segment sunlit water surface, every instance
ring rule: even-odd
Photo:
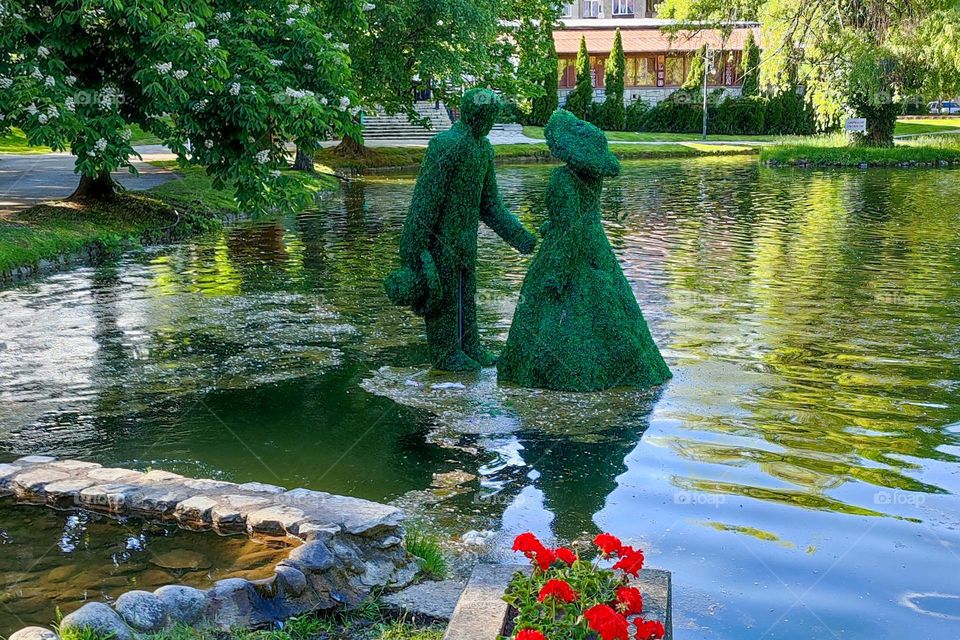
[[[116,264],[59,274],[0,294],[0,459],[42,453],[240,481],[256,480],[397,501],[459,535],[471,529],[496,529],[501,547],[521,529],[566,541],[606,529],[647,549],[648,564],[673,571],[677,638],[953,638],[960,627],[960,503],[954,494],[960,483],[960,179],[951,171],[807,172],[763,169],[750,159],[628,163],[622,176],[607,183],[603,199],[608,234],[675,378],[658,391],[570,397],[497,388],[491,371],[437,386],[423,371],[427,358],[421,321],[387,302],[380,282],[395,265],[399,230],[413,185],[411,176],[360,180],[306,214],[280,222],[242,224],[212,237],[124,258]],[[504,342],[527,262],[485,230],[480,251],[481,326],[492,347]],[[550,166],[501,167],[498,178],[506,201],[532,229],[543,223],[542,198]],[[435,474],[459,470],[479,477],[456,490],[430,488]]]

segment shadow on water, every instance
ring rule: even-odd
[[[603,199],[605,228],[675,378],[655,393],[568,397],[498,387],[489,370],[472,379],[428,377],[422,322],[386,301],[381,280],[394,267],[400,228],[414,183],[411,176],[376,177],[351,183],[341,195],[288,220],[247,223],[192,242],[125,257],[115,264],[60,274],[0,294],[0,458],[42,452],[242,481],[257,480],[398,501],[459,535],[472,528],[510,533],[529,528],[561,541],[607,529],[646,549],[651,563],[675,571],[677,638],[889,638],[908,628],[918,637],[941,637],[958,622],[950,606],[957,590],[946,577],[960,571],[957,478],[960,430],[960,187],[954,171],[799,171],[766,169],[747,159],[625,163],[623,176],[608,182]],[[479,248],[480,320],[484,340],[496,347],[504,342],[528,261],[483,229]],[[543,191],[552,166],[501,167],[498,178],[507,203],[531,229],[543,223]],[[453,470],[477,476],[451,492],[436,476]]]

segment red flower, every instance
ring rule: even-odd
[[[617,609],[625,615],[629,615],[641,613],[643,605],[641,592],[636,587],[619,587],[616,596],[618,602]]]
[[[565,563],[571,565],[577,560],[577,556],[573,551],[568,548],[561,547],[554,550],[556,557]]]
[[[539,631],[531,629],[524,629],[519,631],[514,640],[547,640],[547,638]]]
[[[584,612],[584,616],[588,622],[590,628],[598,633],[602,640],[629,640],[629,630],[626,618],[607,605],[601,604],[590,608]]]
[[[635,550],[631,547],[628,546],[621,548],[619,561],[612,568],[622,570],[626,573],[636,577],[639,572],[643,567],[644,563],[644,555],[642,550]]]
[[[556,559],[556,555],[551,550],[544,547],[536,552],[534,554],[536,562],[541,571],[547,571]]]
[[[569,603],[577,599],[577,594],[567,582],[559,579],[552,579],[547,581],[540,591],[538,597],[538,601],[542,602],[549,597],[553,597],[564,602]]]
[[[544,548],[544,546],[532,532],[528,532],[517,535],[512,547],[513,551],[519,551],[528,554],[538,551]]]
[[[664,637],[665,631],[663,624],[656,620],[644,620],[640,619],[635,621],[636,627],[636,640],[650,640],[654,639],[658,640]]]
[[[608,533],[601,533],[594,538],[594,543],[598,548],[602,550],[605,555],[611,555],[620,551],[622,544],[620,539]]]

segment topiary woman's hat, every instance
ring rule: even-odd
[[[553,155],[570,166],[575,172],[596,177],[615,176],[619,174],[621,169],[619,161],[609,150],[607,139],[601,130],[594,125],[578,118],[567,110],[558,109],[551,117],[545,128],[545,136],[549,147]]]

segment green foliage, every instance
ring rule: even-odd
[[[741,98],[713,99],[708,100],[708,129],[711,135],[811,135],[816,129],[816,121],[813,111],[795,91],[786,91],[771,98],[753,96]],[[678,91],[670,98],[647,110],[639,118],[638,127],[639,131],[649,131],[693,134],[702,132],[702,105],[688,96],[677,99]]]
[[[952,136],[943,136],[915,139],[889,147],[860,147],[847,145],[842,134],[826,138],[818,145],[814,139],[801,144],[791,143],[762,148],[760,161],[776,165],[794,165],[836,167],[856,167],[864,164],[874,167],[893,167],[905,165],[939,166],[944,163],[955,165],[960,164],[960,141],[954,140]]]
[[[742,76],[741,95],[745,97],[754,96],[759,94],[760,63],[760,57],[761,53],[756,41],[752,30],[749,30],[742,54],[740,71]]]
[[[610,151],[602,131],[567,111],[557,111],[551,118],[544,133],[552,153],[567,165],[553,171],[545,198],[549,219],[542,231],[544,241],[525,278],[507,344],[498,366],[499,380],[529,387],[576,391],[592,391],[621,386],[646,387],[662,383],[671,375],[651,336],[638,304],[601,226],[600,197],[604,177],[619,175],[620,163]]]
[[[432,138],[422,163],[401,238],[401,268],[390,275],[385,283],[387,294],[395,304],[411,307],[415,313],[424,317],[433,366],[441,370],[469,370],[492,365],[495,360],[481,345],[476,315],[476,260],[478,225],[482,221],[514,248],[527,254],[533,250],[535,239],[504,206],[497,187],[493,149],[486,137],[500,108],[500,101],[491,90],[475,89],[466,93],[461,104],[461,119],[449,130]]]
[[[550,39],[549,54],[550,65],[543,77],[543,95],[533,99],[531,114],[528,120],[530,124],[543,126],[559,105],[559,63],[553,38],[551,33]]]
[[[650,108],[648,104],[641,100],[636,100],[627,106],[625,110],[625,117],[624,130],[632,132],[640,131],[643,122]]]
[[[420,559],[421,570],[428,578],[439,580],[445,579],[448,572],[448,565],[438,538],[419,528],[413,527],[408,529],[405,541],[407,551]]]
[[[362,20],[361,0],[309,0],[300,4],[266,0],[237,4],[231,0],[117,1],[105,3],[81,3],[73,11],[52,3],[11,0],[0,14],[0,111],[7,116],[3,125],[22,127],[31,144],[71,151],[76,157],[76,172],[88,178],[107,178],[111,170],[130,166],[135,125],[168,145],[185,164],[205,165],[217,184],[230,184],[245,210],[291,209],[302,205],[309,195],[279,169],[286,167],[286,140],[316,140],[354,127],[349,108],[354,100],[349,57],[340,37],[348,25]]]
[[[564,108],[583,120],[587,117],[588,111],[593,102],[593,89],[589,53],[587,49],[585,37],[582,36],[576,62],[576,86],[573,92],[569,94]]]
[[[624,130],[626,119],[624,102],[625,66],[625,57],[623,48],[621,30],[617,28],[612,49],[605,68],[605,98],[602,128],[612,130]]]
[[[707,49],[705,44],[691,57],[688,75],[680,89],[687,92],[698,100],[702,101],[703,93],[703,85],[706,67],[706,61]]]

